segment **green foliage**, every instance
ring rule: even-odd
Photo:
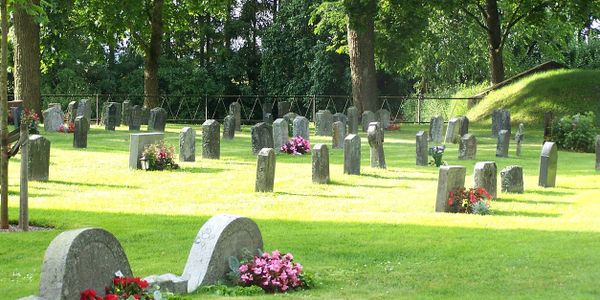
[[[471,208],[471,212],[472,214],[481,215],[488,215],[490,212],[489,206],[487,205],[485,201],[478,201],[472,205]]]
[[[579,114],[564,116],[553,123],[553,131],[552,140],[556,142],[557,146],[562,149],[574,151],[590,152],[594,152],[595,135],[599,132],[595,126],[595,114],[590,111],[583,114]]]
[[[214,285],[204,286],[199,289],[196,293],[205,294],[212,294],[220,296],[254,296],[261,295],[265,294],[264,290],[258,286],[250,286],[246,287],[242,286],[229,286],[220,284],[218,285]]]

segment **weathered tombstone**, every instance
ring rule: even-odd
[[[116,103],[116,111],[117,109],[115,121],[115,126],[118,127],[121,125],[122,119],[122,104]]]
[[[273,108],[274,104],[270,102],[267,102],[262,105],[263,116],[268,113],[269,114],[271,114],[271,119],[273,116]]]
[[[464,187],[466,171],[466,168],[463,166],[440,166],[438,180],[438,184],[436,200],[435,211],[438,212],[457,212],[457,203],[453,203],[453,205],[450,205],[449,200],[449,193],[454,191],[459,188]]]
[[[238,131],[242,131],[242,105],[238,102],[234,102],[230,104],[229,105],[229,114],[233,116],[235,119],[235,130]]]
[[[102,107],[100,112],[100,123],[101,125],[105,125],[107,120],[108,115],[107,111],[108,107],[111,103],[116,103],[114,102],[107,102],[109,101],[102,103]]]
[[[309,141],[309,123],[308,119],[302,116],[297,116],[293,121],[293,136],[300,136],[305,139]]]
[[[117,118],[118,110],[117,112],[118,103],[114,102],[109,102],[105,107],[104,116],[104,120],[105,130],[109,130],[114,131],[117,123]]]
[[[273,122],[273,115],[270,113],[264,113],[263,116],[263,122],[267,123],[268,124],[272,124]]]
[[[77,108],[77,116],[84,116],[88,121],[91,125],[91,117],[92,113],[91,104],[91,100],[87,99],[80,99]]]
[[[333,123],[332,148],[335,149],[343,149],[344,145],[344,139],[346,135],[345,131],[346,127],[344,123],[340,121],[337,121]]]
[[[51,142],[47,139],[40,135],[31,135],[27,144],[28,148],[28,179],[36,181],[49,181],[49,176],[50,154]]]
[[[236,121],[235,116],[231,115],[227,115],[224,119],[223,139],[227,139],[229,140],[234,139],[236,127]]]
[[[285,119],[288,125],[288,136],[293,136],[293,132],[294,124],[293,126],[294,121],[297,116],[298,115],[293,112],[289,112],[283,116],[283,119]]]
[[[492,127],[491,129],[492,133],[492,137],[497,137],[500,130],[501,124],[500,125],[501,119],[501,115],[500,117],[501,111],[498,109],[494,109],[494,110],[492,113]]]
[[[361,118],[362,124],[362,128],[364,132],[367,132],[368,130],[369,124],[372,122],[376,122],[376,114],[370,111],[364,111],[362,114],[362,120]]]
[[[524,125],[525,124],[521,123],[519,124],[519,128],[515,136],[516,146],[516,156],[520,156],[521,152],[522,143],[524,139]]]
[[[140,133],[136,134],[130,134],[129,161],[129,169],[140,169],[141,167],[140,159],[145,147],[150,144],[154,144],[164,139],[164,133]]]
[[[62,107],[60,103],[52,102],[53,103],[48,103],[48,108],[56,107],[57,108],[60,110],[62,110]]]
[[[600,135],[597,135],[595,139],[595,143],[596,161],[596,168],[594,168],[598,171],[600,171]]]
[[[361,148],[361,141],[359,136],[355,134],[350,134],[345,138],[344,143],[344,173],[354,175],[360,175],[360,170]]]
[[[87,148],[87,138],[89,126],[88,120],[83,116],[80,116],[76,118],[74,123],[75,127],[73,138],[73,147],[76,148]]]
[[[359,118],[358,110],[356,107],[352,106],[347,109],[348,125],[348,133],[351,134],[358,134]]]
[[[66,231],[58,235],[50,244],[45,253],[40,278],[40,291],[39,296],[43,299],[51,299],[64,300],[79,299],[82,291],[88,289],[94,289],[98,295],[104,295],[106,286],[111,286],[115,273],[119,272],[128,277],[132,277],[132,272],[125,253],[119,242],[112,234],[105,230],[97,228],[85,228]]]
[[[432,117],[430,121],[429,132],[429,140],[434,142],[435,143],[440,143],[443,141],[443,137],[442,132],[443,132],[444,120],[443,116],[439,115]]]
[[[142,106],[141,111],[141,124],[144,125],[148,125],[150,116],[150,108],[149,108],[146,106]]]
[[[523,170],[521,166],[508,166],[501,170],[500,174],[501,176],[501,191],[509,193],[523,193],[524,189],[523,176]]]
[[[13,125],[17,128],[19,128],[23,110],[23,107],[21,106],[16,106],[10,108],[12,116],[13,121]]]
[[[508,157],[508,153],[510,141],[510,132],[506,130],[503,129],[498,132],[497,142],[496,155],[498,157]]]
[[[315,132],[317,136],[332,136],[332,131],[333,117],[330,111],[328,110],[320,110],[316,113]]]
[[[539,182],[539,186],[547,188],[548,187],[555,187],[557,168],[558,153],[556,144],[553,142],[545,142],[542,149],[540,160]]]
[[[266,148],[273,148],[274,144],[273,143],[273,137],[272,126],[263,122],[261,122],[251,127],[251,138],[252,148],[253,154],[258,154],[261,149]]]
[[[460,138],[459,151],[459,157],[458,155],[459,160],[472,160],[476,158],[477,147],[477,143],[476,138],[474,135],[470,134],[465,134]]]
[[[371,167],[375,168],[379,168],[386,169],[386,165],[383,145],[384,141],[384,130],[379,122],[373,122],[369,124],[368,133],[368,140],[370,147],[370,162]]]
[[[327,146],[324,144],[317,144],[313,147],[312,158],[312,179],[313,183],[324,184],[328,184],[330,179],[329,168],[329,154]]]
[[[122,111],[121,109],[122,115],[122,123],[127,126],[130,124],[131,114],[131,104],[129,100],[125,100],[122,104]]]
[[[70,101],[67,108],[68,122],[69,123],[74,123],[75,121],[76,116],[77,118],[78,102],[76,101]]]
[[[510,135],[511,131],[510,116],[510,112],[506,110],[502,109],[496,109],[493,111],[492,118],[492,135],[493,137],[497,137],[500,131],[503,130],[507,130]]]
[[[426,136],[424,131],[419,131],[416,135],[416,165],[423,166],[427,166],[428,164],[428,141],[427,136]]]
[[[148,122],[148,131],[159,131],[164,132],[165,130],[166,123],[167,119],[167,111],[162,108],[158,107],[150,110],[150,114]]]
[[[278,116],[281,117],[290,112],[291,110],[291,103],[288,101],[278,101],[277,105],[278,111]]]
[[[481,187],[486,189],[486,190],[492,197],[492,199],[497,199],[497,167],[494,161],[486,161],[484,162],[477,162],[474,167],[474,175],[473,173],[474,181],[474,187],[477,188]]]
[[[288,125],[287,121],[283,118],[277,118],[273,123],[273,136],[274,148],[278,151],[280,150],[283,145],[287,143],[288,139]]]
[[[274,149],[270,148],[262,148],[258,153],[257,166],[256,177],[255,192],[273,192],[274,185],[274,181],[276,162],[276,157]]]
[[[183,162],[195,162],[195,143],[196,133],[194,129],[190,127],[185,127],[181,129],[179,137],[179,160]],[[204,125],[203,128],[204,130]],[[217,135],[218,137],[218,132]]]
[[[380,109],[376,111],[376,117],[378,122],[380,122],[381,126],[384,130],[388,128],[389,127],[391,122],[390,117],[390,113],[388,110],[384,109]]]
[[[214,120],[206,120],[202,125],[202,159],[220,159],[220,125],[218,121]]]
[[[546,111],[544,115],[544,141],[548,141],[552,140],[552,125],[554,116],[552,111]]]
[[[263,249],[263,242],[261,233],[255,222],[247,218],[229,215],[217,215],[208,220],[202,227],[197,234],[195,238],[184,269],[182,277],[188,279],[187,293],[192,293],[199,287],[205,285],[211,285],[225,281],[230,270],[229,265],[229,258],[233,256],[241,260],[246,254],[246,252],[254,253],[258,249]]]
[[[469,133],[469,120],[466,116],[462,116],[458,118],[459,122],[459,126],[458,133],[459,138]]]
[[[333,121],[334,123],[339,121],[340,122],[344,123],[345,126],[348,122],[348,117],[342,113],[338,112],[338,113],[333,114]]]
[[[55,132],[59,131],[60,127],[64,125],[64,115],[62,111],[58,108],[56,106],[52,106],[43,112],[44,126],[44,130],[47,132]]]
[[[460,139],[459,132],[459,126],[460,128],[459,119],[457,118],[451,118],[448,122],[444,143],[458,143]]]
[[[129,124],[129,130],[134,131],[138,131],[141,129],[142,119],[142,110],[140,106],[139,105],[135,105],[130,108],[130,116],[128,126]]]

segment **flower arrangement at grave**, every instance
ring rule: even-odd
[[[21,126],[27,126],[29,129],[29,134],[39,134],[38,126],[39,120],[39,115],[33,110],[26,108],[22,111],[21,115],[21,119],[20,122]]]
[[[152,300],[169,299],[174,294],[170,293],[162,293],[157,285],[150,289],[149,284],[146,280],[143,280],[138,277],[127,277],[117,276],[113,278],[111,286],[105,288],[105,296],[103,297],[97,294],[95,290],[91,289],[84,290],[80,294],[80,300]]]
[[[297,155],[302,155],[310,152],[310,142],[302,137],[300,136],[296,136],[281,146],[280,151],[288,154]]]
[[[400,130],[400,124],[392,123],[385,129],[388,130],[392,131],[395,130]]]
[[[466,213],[484,215],[490,214],[489,213],[490,204],[492,197],[486,189],[482,187],[467,189],[462,187],[449,192],[448,203],[449,206],[455,208],[452,210],[461,213]]]
[[[429,165],[436,165],[434,166],[439,167],[442,165],[446,165],[446,163],[442,160],[445,147],[444,145],[440,146],[436,146],[429,148],[429,155],[433,158],[429,161]]]
[[[162,141],[154,144],[146,145],[140,159],[144,166],[145,165],[144,169],[149,170],[179,169],[179,166],[175,162],[174,158],[175,154],[175,150],[173,146],[168,146]]]
[[[58,129],[58,132],[67,133],[74,133],[75,129],[75,124],[72,122],[70,122],[66,127],[65,124],[61,124]]]

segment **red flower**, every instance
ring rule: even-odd
[[[133,297],[137,300],[141,299],[139,298],[141,297],[137,294],[134,294]]]
[[[102,300],[102,298],[96,295],[96,291],[93,289],[88,289],[83,291],[82,290],[80,300]]]
[[[451,206],[453,205],[453,194],[451,191],[449,194],[448,204]]]
[[[104,300],[119,300],[117,295],[113,294],[107,294],[104,298]]]

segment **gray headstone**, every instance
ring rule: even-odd
[[[291,103],[288,101],[278,101],[277,108],[278,106],[278,116],[281,117],[290,112],[291,110]]]
[[[229,109],[229,114],[235,117],[235,130],[237,131],[241,131],[241,104],[238,102],[234,102],[230,104]]]
[[[443,140],[443,136],[442,131],[443,133],[444,120],[443,116],[438,115],[431,118],[430,122],[429,133],[429,140],[434,142],[435,143],[441,143]]]
[[[498,133],[497,143],[496,154],[497,157],[508,157],[508,153],[510,141],[510,132],[506,130],[500,130]]]
[[[40,135],[29,135],[29,141],[27,145],[28,149],[28,179],[38,181],[49,181],[49,176],[50,154],[51,142],[47,139]]]
[[[288,140],[288,125],[287,121],[283,118],[279,118],[274,121],[273,126],[273,132],[274,148],[275,148],[277,152]]]
[[[273,112],[274,103],[268,102],[267,102],[262,105],[262,107],[263,115],[268,113],[272,114]],[[273,117],[273,116],[274,115],[270,116]]]
[[[117,111],[115,121],[115,126],[118,127],[121,125],[122,119],[122,104],[118,103],[116,103],[116,107]]]
[[[129,100],[125,100],[122,104],[122,111],[121,109],[122,117],[122,123],[127,126],[130,124],[131,114],[131,104]]]
[[[428,139],[424,131],[419,131],[416,135],[416,165],[423,166],[427,166],[428,164]]]
[[[506,130],[510,133],[511,132],[510,117],[510,112],[506,110],[502,109],[495,109],[492,114],[492,136],[496,138],[501,130]]]
[[[250,219],[236,216],[226,215],[217,215],[208,220],[199,231],[195,238],[183,272],[182,277],[188,280],[187,292],[192,293],[199,287],[205,285],[211,285],[225,281],[227,275],[230,271],[229,264],[229,257],[234,256],[240,259],[244,258],[244,254],[248,251],[251,253],[256,253],[257,249],[262,249],[263,245],[262,236],[258,227],[255,222]]]
[[[519,128],[515,136],[516,146],[516,156],[520,156],[521,154],[522,143],[524,140],[524,125],[525,124],[521,123],[519,124]]]
[[[381,125],[384,130],[388,128],[389,127],[391,122],[390,117],[390,113],[388,110],[384,109],[381,109],[377,111],[376,112],[377,121],[380,122]]]
[[[458,158],[461,160],[471,160],[476,159],[477,147],[477,142],[475,136],[471,134],[464,134],[460,139],[459,150],[459,154]]]
[[[116,126],[118,126],[117,123],[118,108],[119,104],[115,102],[110,102],[105,106],[104,115],[104,120],[105,130],[109,130],[114,131]]]
[[[258,153],[257,166],[256,177],[255,192],[273,192],[276,162],[276,157],[274,149],[270,148],[262,148]]]
[[[298,115],[293,112],[289,112],[283,116],[283,119],[285,119],[288,125],[288,136],[293,136],[293,132],[294,124],[293,126],[294,121],[297,116]]]
[[[263,122],[254,125],[251,129],[251,136],[252,150],[253,154],[258,154],[261,149],[266,148],[273,148],[274,144],[273,137],[272,126]]]
[[[372,122],[376,122],[377,119],[376,114],[370,111],[364,111],[362,114],[362,120],[361,118],[362,124],[362,128],[364,132],[367,132],[368,130],[369,124]]]
[[[80,99],[77,108],[77,116],[85,116],[89,123],[91,123],[91,117],[92,113],[91,104],[91,100],[87,99]]]
[[[332,136],[333,132],[332,126],[333,122],[333,117],[330,111],[328,110],[319,110],[316,114],[315,131],[317,136]]]
[[[149,108],[146,106],[142,106],[141,111],[141,124],[144,125],[148,125],[150,116],[150,108]]]
[[[196,133],[194,129],[190,127],[185,127],[181,129],[179,137],[179,160],[183,162],[195,162],[195,143]]]
[[[188,291],[188,280],[170,273],[166,274],[160,275],[153,275],[143,278],[143,280],[147,281],[150,286],[158,285],[161,291],[168,291],[175,294],[186,294]]]
[[[348,122],[348,117],[342,113],[338,112],[338,113],[333,114],[333,121],[334,123],[339,121],[340,122],[344,123],[345,126]]]
[[[486,161],[484,162],[477,162],[474,167],[474,187],[477,188],[481,187],[486,189],[493,199],[497,199],[497,167],[494,161]]]
[[[100,114],[100,123],[101,125],[105,125],[107,120],[108,115],[107,112],[108,105],[109,105],[112,103],[117,103],[115,102],[104,102],[102,105],[101,111],[99,112]]]
[[[351,134],[345,137],[344,144],[344,173],[354,175],[360,175],[361,146],[361,141],[359,136],[355,134]]]
[[[293,136],[300,136],[307,140],[309,140],[309,123],[308,119],[302,116],[298,116],[294,119],[293,124]]]
[[[58,108],[54,106],[49,108],[43,112],[44,130],[47,132],[56,132],[60,129],[61,125],[64,125],[64,115],[62,111]]]
[[[68,119],[68,123],[74,123],[75,121],[76,116],[77,118],[78,102],[76,101],[70,101],[67,108]]]
[[[458,188],[463,187],[465,182],[466,168],[463,166],[440,166],[439,170],[437,194],[436,199],[435,212],[458,212],[455,202],[451,207],[449,203],[449,193],[452,192]]]
[[[459,138],[469,133],[469,120],[466,116],[462,116],[458,118],[459,122],[459,128],[458,132]]]
[[[267,123],[268,124],[272,124],[273,122],[273,115],[270,113],[265,113],[263,116],[263,122]]]
[[[130,108],[129,129],[129,130],[134,131],[138,131],[141,129],[142,119],[142,109],[139,105],[135,105]]]
[[[370,163],[371,167],[375,168],[379,168],[386,169],[386,165],[383,145],[384,141],[384,129],[379,122],[373,122],[369,124],[368,133],[368,140],[370,147]]]
[[[343,149],[344,145],[344,139],[346,135],[345,131],[346,127],[344,123],[340,121],[333,122],[332,149]]]
[[[358,110],[356,107],[352,106],[347,109],[348,125],[348,133],[351,134],[358,134],[359,122],[359,115]]]
[[[87,148],[87,140],[89,125],[88,120],[83,116],[79,116],[74,120],[75,129],[73,137],[73,147],[76,148]]]
[[[13,125],[17,128],[19,128],[23,110],[23,107],[21,106],[15,106],[17,107],[12,107],[10,108],[13,119]]]
[[[448,122],[445,138],[444,143],[454,143],[452,144],[458,143],[460,139],[459,132],[459,126],[460,128],[459,119],[457,118],[451,118]]]
[[[598,171],[600,171],[600,135],[597,135],[595,139],[595,143],[596,161],[596,168],[594,168]]]
[[[86,228],[66,231],[58,235],[51,243],[45,252],[40,279],[40,296],[45,299],[69,300],[74,299],[79,299],[82,291],[88,289],[93,289],[100,295],[104,295],[106,287],[111,285],[116,272],[120,271],[124,276],[131,277],[132,273],[126,255],[117,239],[112,234],[105,230],[97,228]]]
[[[227,139],[230,140],[234,139],[235,135],[236,125],[236,121],[235,116],[231,115],[229,115],[224,118],[224,120],[223,139]]]
[[[160,141],[164,140],[164,133],[140,133],[136,134],[130,134],[129,161],[129,169],[141,169],[140,159],[143,152],[145,146],[156,143]]]
[[[508,166],[502,169],[500,173],[501,177],[501,191],[508,193],[524,193],[523,171],[522,167],[518,166]]]
[[[202,125],[202,159],[220,159],[220,125],[218,121],[214,120],[206,120]]]
[[[159,131],[164,132],[165,130],[166,123],[167,119],[167,111],[162,108],[158,107],[150,110],[150,114],[148,122],[148,131]]]
[[[555,187],[557,168],[558,152],[556,144],[553,142],[545,142],[542,149],[540,161],[539,182],[539,186],[547,188],[548,187]]]
[[[325,184],[329,183],[330,178],[329,169],[329,154],[327,146],[324,144],[317,144],[313,147],[312,158],[312,179],[313,183],[321,184]]]
[[[48,103],[48,108],[52,108],[55,107],[59,109],[60,110],[62,110],[62,107],[60,103],[52,102],[54,103]]]

